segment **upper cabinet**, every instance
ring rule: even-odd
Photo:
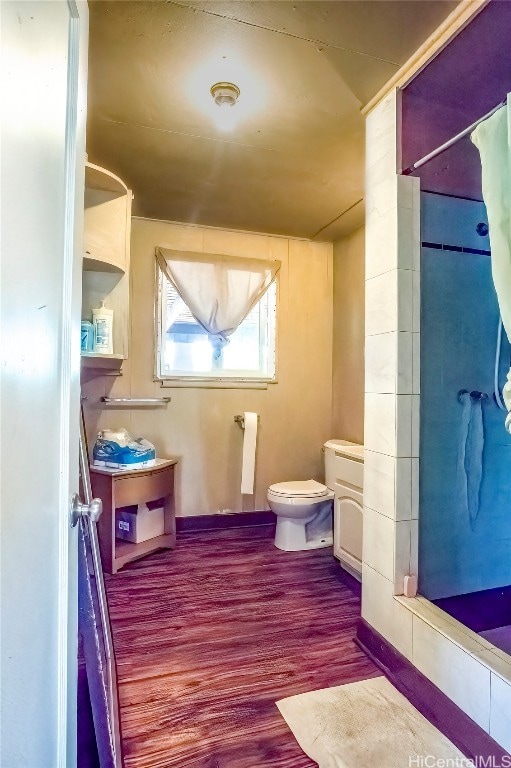
[[[122,180],[109,171],[86,162],[85,179],[84,245],[82,291],[82,319],[92,320],[92,310],[100,306],[103,299],[106,307],[113,310],[113,354],[109,355],[92,352],[82,352],[82,363],[89,368],[119,368],[128,355],[129,321],[129,283],[131,211],[132,193]]]

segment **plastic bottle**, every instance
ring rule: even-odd
[[[92,323],[88,320],[81,320],[81,350],[85,352],[93,352],[94,334],[94,329]]]
[[[112,334],[113,322],[113,310],[105,308],[103,299],[100,307],[92,310],[94,333],[94,352],[102,354],[113,354],[113,338]]]

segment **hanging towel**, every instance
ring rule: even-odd
[[[472,409],[472,401],[469,393],[467,392],[459,396],[462,404],[462,411],[459,437],[457,471],[457,476],[458,496],[460,504],[460,508],[463,514],[468,513],[468,491],[467,476],[465,468],[465,460],[468,435]]]
[[[484,433],[482,407],[482,400],[478,399],[474,400],[469,393],[464,393],[461,397],[463,407],[461,420],[458,453],[458,490],[462,512],[468,519],[473,530],[479,513],[480,501],[480,490],[481,486],[484,442]]]

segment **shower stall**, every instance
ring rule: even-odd
[[[398,163],[404,175],[420,176],[420,422],[418,516],[418,593],[503,652],[511,655],[511,435],[506,428],[507,411],[502,409],[502,392],[511,363],[511,347],[499,316],[511,334],[511,236],[509,217],[511,198],[510,104],[505,99],[511,90],[511,73],[508,57],[511,4],[490,2],[399,93]]]
[[[500,392],[510,366],[511,347],[499,321],[499,310],[491,273],[491,259],[486,210],[482,202],[423,192],[421,198],[421,390],[419,526],[419,590],[421,594],[500,648],[511,654],[511,436],[504,427],[505,414],[499,407]]]

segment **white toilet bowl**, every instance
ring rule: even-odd
[[[267,497],[270,508],[277,516],[277,522],[275,540],[275,547],[285,551],[298,551],[331,546],[333,542],[333,529],[332,514],[334,493],[325,486],[313,480],[277,483],[269,487]]]

